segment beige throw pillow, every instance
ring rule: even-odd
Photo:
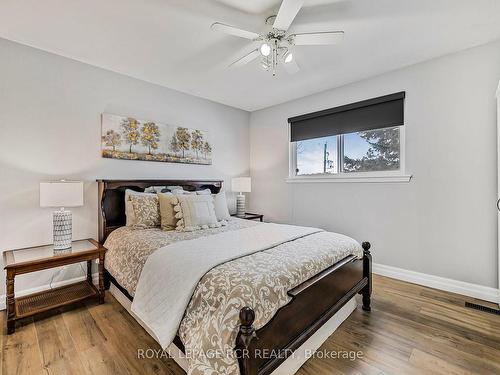
[[[158,197],[156,194],[148,195],[139,195],[133,194],[129,197],[132,203],[135,219],[135,223],[133,226],[136,228],[152,228],[160,226],[160,212],[159,208]]]
[[[215,212],[213,196],[209,195],[178,195],[173,198],[174,210],[176,213],[176,218],[178,219],[176,229],[182,231],[192,231],[196,230],[220,227],[227,224],[227,222],[218,222]]]
[[[159,193],[158,195],[160,208],[161,224],[161,229],[167,231],[175,229],[178,220],[175,216],[176,212],[174,210],[174,203],[173,205],[174,198],[174,194],[170,193]]]

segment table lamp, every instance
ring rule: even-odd
[[[61,250],[71,248],[72,240],[72,215],[71,211],[65,209],[65,207],[72,207],[83,206],[83,183],[80,181],[71,181],[62,180],[50,182],[40,182],[40,207],[59,207],[60,209],[53,212],[53,244],[54,250]]]
[[[232,191],[240,193],[236,196],[236,206],[237,210],[235,215],[239,217],[244,217],[246,212],[245,203],[245,196],[243,193],[247,192],[251,192],[251,177],[238,177],[232,179]]]

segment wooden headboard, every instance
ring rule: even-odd
[[[97,180],[98,184],[99,220],[99,241],[102,245],[110,233],[114,230],[126,224],[125,207],[125,190],[129,189],[142,192],[148,187],[155,186],[182,186],[184,190],[193,191],[201,190],[209,188],[214,193],[218,193],[222,187],[223,181],[219,180]]]

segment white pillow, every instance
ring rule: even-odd
[[[226,220],[230,220],[230,215],[226,198],[226,195],[224,191],[221,191],[217,194],[212,195],[214,199],[215,213],[218,221]]]
[[[165,186],[151,186],[146,188],[145,187],[144,193],[161,193],[163,189],[164,190],[168,188]]]
[[[147,195],[151,196],[152,195],[157,195],[154,193],[148,193],[138,192],[130,189],[126,189],[125,192],[125,208],[126,222],[126,226],[134,226],[136,223],[135,215],[132,203],[130,199],[130,195]]]
[[[196,192],[192,191],[188,191],[181,189],[173,189],[175,190],[171,190],[171,193],[175,195],[196,195]]]
[[[178,218],[176,230],[183,231],[192,231],[196,230],[220,227],[228,223],[225,221],[218,222],[215,212],[214,199],[211,195],[198,195],[184,194],[182,195],[176,195],[172,201],[176,215],[177,220]]]
[[[201,195],[209,195],[211,194],[211,190],[207,188],[207,189],[196,191],[196,194]]]

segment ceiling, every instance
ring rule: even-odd
[[[500,0],[308,0],[290,28],[290,32],[309,32],[331,30],[345,30],[344,43],[334,46],[304,46],[295,48],[294,55],[301,68],[300,72],[292,76],[280,69],[276,78],[260,68],[257,60],[241,68],[226,69],[227,65],[233,60],[254,48],[247,40],[210,31],[210,26],[215,20],[258,32],[265,30],[264,18],[276,12],[281,0],[60,0],[0,0],[0,37],[28,45],[113,71],[246,110],[252,111],[342,85],[432,58],[500,39]]]

